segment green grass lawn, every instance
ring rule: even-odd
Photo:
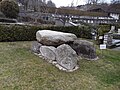
[[[97,50],[97,52],[98,56],[102,59],[95,61],[80,60],[79,63],[80,68],[77,70],[71,73],[66,73],[68,72],[61,71],[54,66],[48,63],[32,53],[30,50],[30,49],[32,42],[0,42],[0,90],[120,90],[120,51],[107,50],[103,51],[102,56],[100,50]]]

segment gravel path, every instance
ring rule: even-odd
[[[118,47],[116,48],[111,49],[114,50],[120,51],[120,47]]]

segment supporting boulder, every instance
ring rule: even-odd
[[[63,44],[64,45],[59,45],[61,46],[57,47],[56,52],[56,57],[57,63],[63,67],[68,70],[73,70],[77,65],[77,54],[76,53],[69,45]]]
[[[69,45],[76,51],[77,55],[81,56],[83,58],[90,60],[96,60],[97,58],[96,51],[94,46],[93,43],[85,40],[76,40],[73,42],[74,43]]]
[[[40,48],[40,52],[42,56],[48,60],[55,60],[56,58],[56,53],[55,55],[56,48],[52,46],[41,46]]]
[[[40,53],[40,47],[43,45],[41,44],[36,41],[35,40],[32,44],[31,50],[35,53],[38,53],[36,54]]]
[[[66,33],[54,31],[48,30],[39,30],[36,34],[36,38],[38,42],[42,43],[43,45],[52,46],[59,46],[59,45],[67,43],[72,42],[76,39],[77,39],[77,36],[74,34],[70,33]]]

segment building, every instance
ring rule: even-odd
[[[30,21],[32,20],[34,22],[39,21],[39,19],[47,21],[52,21],[53,23],[56,19],[58,22],[58,20],[62,21],[60,20],[66,21],[68,22],[69,20],[76,23],[80,23],[80,22],[92,24],[115,24],[120,23],[120,9],[119,9],[114,6],[108,5],[109,4],[105,5],[85,5],[80,7],[72,8],[70,8],[66,7],[68,8],[63,7],[65,8],[48,7],[44,4],[42,3],[44,2],[40,2],[35,4],[35,2],[39,1],[37,0],[36,1],[30,0],[29,1],[27,4],[28,4],[28,6],[26,10],[23,4],[20,5],[20,7],[22,7],[20,11],[21,11],[19,15],[21,19],[22,18],[26,18],[26,17],[30,19],[26,21]],[[34,9],[34,5],[37,7],[35,8]],[[33,6],[33,1],[34,3],[34,4]]]

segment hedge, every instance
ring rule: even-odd
[[[120,41],[120,34],[113,34],[113,39],[119,39]]]
[[[99,25],[97,26],[98,30],[97,29],[98,35],[96,42],[98,44],[102,44],[103,42],[103,40],[99,40],[99,36],[104,36],[104,34],[109,32],[111,28],[111,26],[115,26],[116,28],[115,29],[115,33],[113,35],[113,39],[120,39],[120,35],[118,34],[116,34],[118,29],[119,27],[120,29],[120,24],[117,24],[113,25]]]
[[[109,32],[111,27],[110,25],[100,25],[96,28],[98,28],[98,34],[99,36],[103,36],[104,34]]]
[[[107,24],[109,25],[105,24],[107,25],[99,25],[97,26],[98,30],[98,34],[100,35],[104,35],[104,34],[109,32],[111,30],[111,26],[115,26],[115,33],[117,33],[117,30],[120,29],[120,24],[111,24],[113,25]]]
[[[17,23],[17,20],[15,19],[4,18],[0,18],[0,22],[5,23]]]
[[[90,39],[92,38],[91,33],[92,28],[89,27],[89,26],[73,27],[62,27],[48,26],[50,27],[46,26],[48,27],[38,26],[22,25],[0,25],[0,41],[31,41],[36,40],[36,32],[39,30],[45,30],[43,29],[47,30],[62,31],[60,32],[74,33],[77,37],[82,38]]]

